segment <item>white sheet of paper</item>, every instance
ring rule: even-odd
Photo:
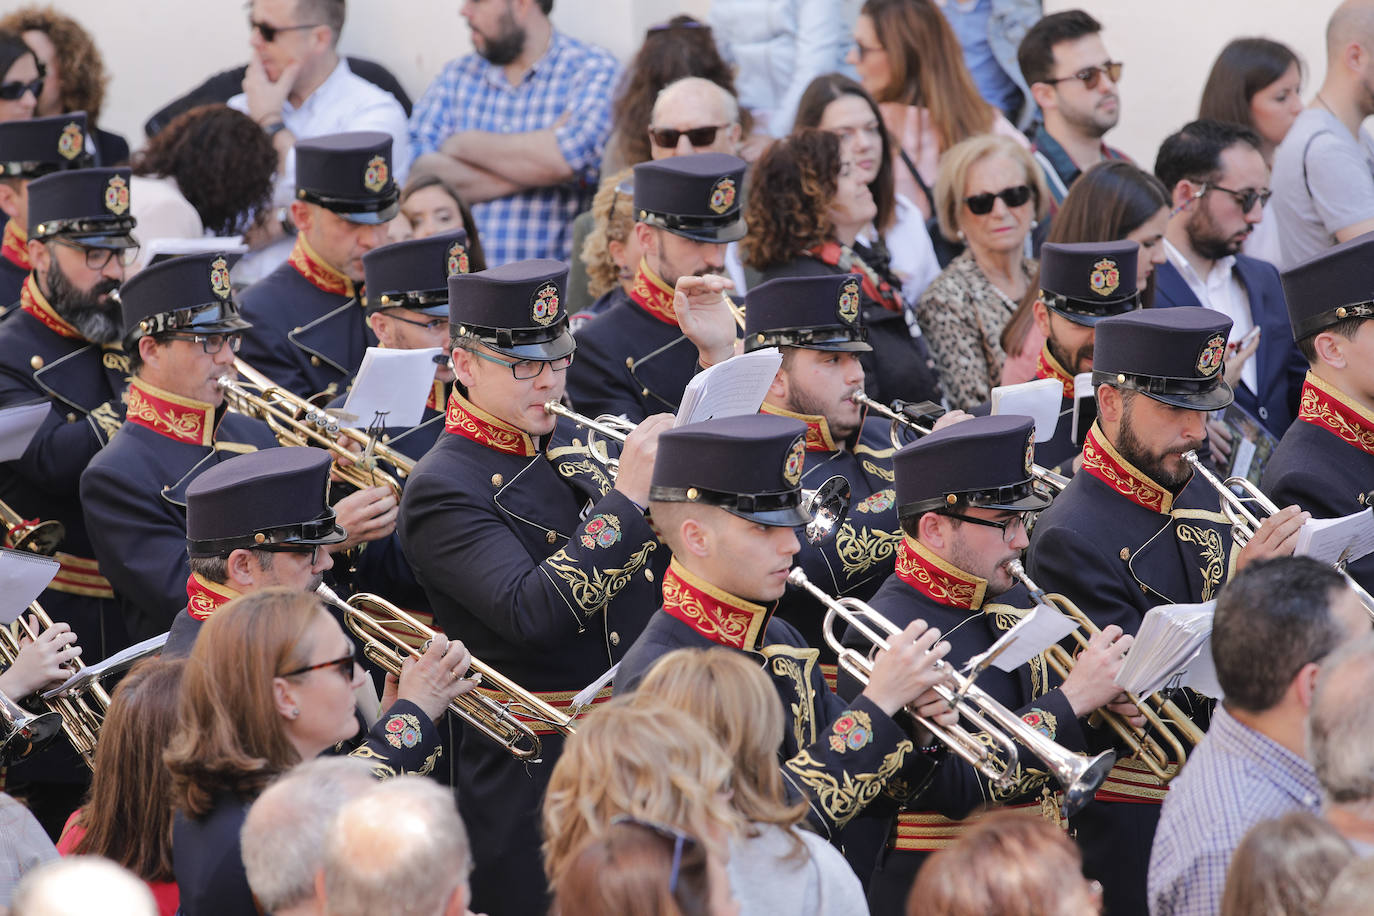
[[[38,403],[21,405],[0,410],[0,461],[12,461],[22,456],[51,409],[51,403],[46,400]]]
[[[84,687],[91,682],[129,667],[135,662],[162,648],[169,637],[169,633],[162,633],[130,646],[99,662],[82,668],[57,687],[43,693],[45,699],[55,698],[67,692],[74,686]]]
[[[1147,695],[1161,689],[1178,673],[1195,669],[1200,682],[1206,679],[1205,665],[1210,662],[1210,648],[1206,660],[1201,659],[1200,654],[1210,637],[1216,602],[1212,600],[1204,603],[1161,605],[1150,609],[1143,620],[1116,681],[1124,689],[1139,695]]]
[[[1230,472],[1231,476],[1248,477],[1253,460],[1256,453],[1256,443],[1250,439],[1243,437],[1239,437],[1235,444],[1235,457]]]
[[[7,625],[14,622],[52,581],[60,567],[59,561],[23,551],[5,549],[0,551],[0,597],[0,623]]]
[[[782,358],[777,348],[765,348],[726,360],[696,374],[688,384],[674,422],[675,427],[717,418],[758,413],[781,364]]]
[[[1335,519],[1310,519],[1299,531],[1295,554],[1312,557],[1324,563],[1333,564],[1343,559],[1347,562],[1353,562],[1374,551],[1374,507],[1347,516]]]
[[[379,414],[384,414],[382,426],[408,428],[420,424],[435,375],[434,357],[444,354],[441,348],[402,350],[369,347],[341,412],[355,417],[357,427],[364,428],[371,426]]]
[[[1044,442],[1053,438],[1058,423],[1062,393],[1062,384],[1055,379],[1038,379],[1018,384],[993,387],[991,394],[991,415],[1018,415],[1029,416],[1034,420],[1036,429],[1036,442]]]
[[[991,664],[1001,670],[1011,672],[1073,632],[1077,626],[1075,622],[1056,609],[1044,604],[1038,604],[1026,616],[996,641],[988,651],[988,655],[998,653]]]
[[[1205,696],[1220,700],[1224,698],[1224,692],[1219,683],[1210,644],[1210,634],[1200,647],[1195,657],[1188,662],[1181,684]]]
[[[1092,372],[1078,373],[1074,378],[1074,397],[1071,432],[1071,441],[1077,444],[1078,438],[1080,407],[1085,399],[1091,399],[1095,397],[1095,387],[1092,380]]]

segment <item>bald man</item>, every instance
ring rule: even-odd
[[[722,152],[737,155],[741,137],[738,101],[733,94],[713,81],[699,77],[685,77],[666,86],[659,92],[651,113],[649,132],[652,157],[656,159],[702,152]]]
[[[1271,184],[1275,195],[1269,211],[1277,224],[1278,268],[1286,270],[1336,245],[1374,229],[1374,163],[1361,141],[1360,124],[1374,112],[1374,0],[1347,0],[1333,14],[1327,26],[1327,72],[1321,87],[1307,109],[1298,117],[1275,153]]]

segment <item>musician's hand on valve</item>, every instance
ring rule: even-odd
[[[351,454],[361,458],[364,452],[363,444],[353,437],[340,433],[335,439],[335,444],[339,446]],[[344,467],[350,466],[355,463],[348,458],[341,456],[337,456],[335,460],[337,464]]]
[[[390,676],[383,694],[383,708],[389,708],[391,698],[409,701],[420,707],[431,719],[438,721],[455,698],[471,691],[478,685],[476,680],[465,677],[473,658],[461,641],[449,639],[437,632],[431,644],[419,659],[409,657],[405,660],[393,695]]]
[[[685,336],[697,346],[700,361],[704,368],[726,360],[734,355],[737,324],[724,296],[733,288],[733,282],[726,277],[707,275],[682,277],[678,280],[674,293],[674,308],[679,326]]]
[[[949,669],[937,670],[936,664],[950,649],[949,643],[939,641],[939,629],[928,627],[924,621],[915,620],[899,633],[889,638],[890,649],[879,653],[875,658],[873,670],[862,694],[891,717],[908,704],[919,699],[924,702],[930,700],[925,695],[934,687],[947,679]]]
[[[1252,561],[1292,555],[1295,549],[1298,533],[1307,520],[1311,520],[1311,514],[1294,505],[1285,508],[1265,519],[1239,555],[1236,564],[1238,572]]]
[[[334,506],[337,516],[337,524],[343,528],[347,536],[344,541],[329,547],[331,553],[339,553],[365,542],[375,541],[390,535],[395,529],[398,512],[398,503],[391,489],[382,485],[357,491],[339,500]]]
[[[647,507],[654,463],[660,434],[664,431],[671,428],[675,418],[670,414],[657,414],[648,417],[629,433],[620,454],[615,489],[640,506]]]
[[[1123,718],[1133,727],[1137,729],[1144,729],[1147,721],[1135,704],[1131,702],[1127,695],[1122,692],[1105,706],[1106,710]]]
[[[972,415],[962,410],[955,409],[947,412],[940,416],[933,424],[931,430],[932,432],[940,430],[956,424],[973,419]]]
[[[76,643],[77,637],[68,624],[56,621],[52,626],[42,631],[36,640],[24,639],[13,664],[0,675],[0,690],[11,698],[17,700],[47,686],[61,684],[72,672],[62,666],[81,656],[81,649]],[[40,623],[31,615],[28,619],[30,629],[37,631]]]
[[[1073,669],[1060,687],[1077,717],[1083,717],[1112,701],[1122,693],[1115,681],[1123,665],[1126,653],[1133,641],[1133,636],[1124,635],[1120,626],[1110,625],[1093,635],[1086,646],[1078,655]]]

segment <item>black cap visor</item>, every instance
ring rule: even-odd
[[[289,525],[261,529],[250,534],[225,538],[187,541],[189,555],[195,557],[226,556],[236,549],[263,549],[324,546],[339,543],[347,539],[346,531],[336,523],[336,512],[328,507],[323,514],[315,519]]]
[[[391,221],[399,212],[399,191],[395,190],[385,196],[359,199],[338,197],[319,193],[306,189],[298,189],[297,195],[299,199],[316,204],[332,211],[345,220],[359,224],[376,225]]]
[[[157,314],[142,319],[127,332],[133,340],[145,335],[172,332],[211,333],[231,333],[251,329],[254,325],[241,316],[233,302],[229,300],[198,305]]]
[[[514,330],[481,328],[465,325],[459,332],[460,336],[471,337],[497,353],[513,358],[549,361],[563,358],[573,354],[577,345],[565,321],[551,329],[518,329]]]
[[[696,503],[715,506],[737,517],[772,527],[796,527],[810,524],[814,519],[804,511],[801,491],[797,489],[761,494],[735,494],[695,487],[684,488],[653,486],[650,493],[650,500]]]
[[[1123,314],[1140,309],[1142,304],[1139,292],[1135,292],[1130,296],[1115,300],[1097,302],[1075,299],[1041,290],[1041,296],[1047,307],[1066,319],[1076,324],[1091,327],[1104,318]]]
[[[392,308],[404,308],[435,317],[447,317],[449,313],[449,291],[446,287],[440,290],[408,291],[390,290],[374,295],[369,292],[365,308],[368,314]]]
[[[1210,379],[1182,379],[1132,375],[1095,370],[1093,374],[1094,387],[1104,384],[1137,391],[1165,404],[1186,409],[1201,411],[1219,410],[1228,406],[1234,401],[1234,391],[1220,373]]]
[[[785,329],[762,331],[747,336],[745,350],[749,351],[772,346],[792,346],[806,349],[835,352],[871,352],[873,348],[867,341],[867,327],[854,329],[838,325],[829,327]]]
[[[1002,487],[970,491],[963,491],[911,502],[898,507],[898,518],[904,519],[931,512],[970,508],[1017,512],[1038,511],[1048,507],[1051,501],[1035,492],[1033,477]]]
[[[691,240],[708,243],[725,244],[742,239],[747,233],[745,222],[739,211],[726,218],[683,217],[671,214],[652,213],[641,211],[639,221],[660,228]]]

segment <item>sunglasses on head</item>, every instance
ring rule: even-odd
[[[671,128],[649,128],[648,132],[651,140],[656,145],[663,148],[672,148],[676,147],[681,137],[686,136],[690,145],[694,147],[703,147],[708,146],[715,142],[718,131],[731,125],[711,125],[685,130],[679,130]]]
[[[977,215],[986,215],[992,211],[997,198],[1001,198],[1009,208],[1014,208],[1024,205],[1031,199],[1033,192],[1030,186],[1023,184],[1012,187],[1008,187],[996,192],[987,192],[967,197],[963,200],[972,214]]]
[[[1109,80],[1114,83],[1119,82],[1123,67],[1123,63],[1110,61],[1100,66],[1087,67],[1065,77],[1043,81],[1051,86],[1062,82],[1076,79],[1082,81],[1086,89],[1091,90],[1097,87],[1104,72]]]

